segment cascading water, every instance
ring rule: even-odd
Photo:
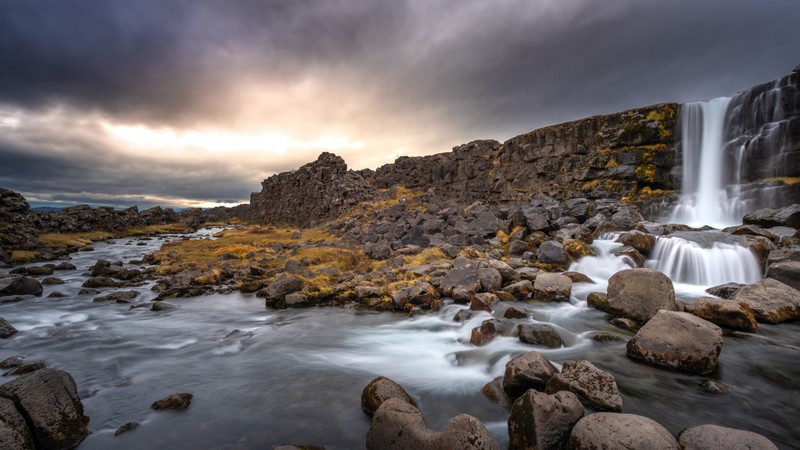
[[[713,232],[686,232],[667,237],[659,237],[646,266],[664,272],[673,282],[707,287],[732,282],[747,284],[758,281],[762,276],[758,261],[750,250],[731,241],[723,233]]]

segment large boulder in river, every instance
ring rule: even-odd
[[[9,337],[18,332],[19,331],[5,319],[2,317],[0,317],[0,338],[4,339]]]
[[[366,448],[370,450],[396,450],[400,449],[417,450],[430,450],[447,448],[476,450],[483,449],[499,449],[498,444],[482,423],[473,417],[463,414],[452,419],[441,433],[431,430],[426,423],[422,414],[416,407],[397,398],[389,398],[376,410],[366,437]]]
[[[5,398],[0,398],[0,448],[7,449],[34,449],[35,445],[31,433],[23,416],[17,409],[13,401]]]
[[[627,353],[630,357],[655,365],[697,373],[706,374],[713,372],[716,368],[718,358],[721,351],[723,342],[721,329],[712,323],[688,313],[661,310],[646,323],[627,344]]]
[[[644,449],[679,450],[679,445],[671,433],[661,425],[651,419],[638,415],[615,413],[595,413],[584,417],[576,424],[572,430],[569,441],[569,449],[574,450],[622,449]]]
[[[540,273],[537,276],[533,286],[533,299],[548,302],[569,302],[572,289],[572,280],[568,277],[562,274],[554,273]]]
[[[455,261],[455,265],[442,280],[439,285],[442,295],[452,297],[455,291],[463,291],[469,294],[477,293],[482,289],[478,271],[478,266],[471,263],[467,258],[459,257]]]
[[[512,398],[516,398],[520,396],[530,389],[534,389],[539,391],[543,391],[549,379],[559,371],[544,356],[537,352],[529,352],[518,356],[509,361],[506,366],[503,378],[503,387],[507,394]]]
[[[800,204],[794,204],[785,208],[777,209],[771,209],[767,208],[758,210],[744,216],[743,221],[744,224],[752,224],[764,227],[784,226],[794,228],[800,228]]]
[[[774,279],[783,283],[797,290],[800,290],[800,261],[780,261],[782,262],[777,262],[769,266],[767,272],[766,277]]]
[[[608,281],[608,312],[612,314],[629,318],[644,324],[660,310],[675,311],[677,307],[672,282],[665,274],[651,269],[629,269],[615,273]]]
[[[43,287],[39,281],[35,279],[23,276],[24,277],[10,277],[0,279],[0,296],[28,295],[41,296],[43,291]]]
[[[751,449],[766,450],[778,450],[778,447],[767,438],[759,434],[748,431],[708,424],[689,428],[682,431],[678,437],[678,442],[683,450],[747,450]]]
[[[268,287],[258,292],[262,292],[265,297],[267,306],[275,306],[281,302],[289,294],[302,290],[303,286],[303,280],[293,275],[285,273],[278,275]]]
[[[622,408],[623,402],[613,375],[598,368],[588,361],[582,360],[571,360],[564,363],[561,372],[554,375],[547,383],[545,393],[552,394],[562,391],[569,391],[577,395],[581,401],[598,410],[619,412]]]
[[[77,388],[73,379],[67,372],[51,369],[41,369],[0,386],[0,397],[12,400],[16,408],[25,419],[38,449],[68,449],[74,447],[90,434],[87,426],[89,418],[83,415],[83,406],[77,393]]]
[[[371,381],[362,391],[361,402],[361,406],[363,411],[370,416],[374,414],[381,405],[387,400],[391,398],[396,398],[409,404],[416,407],[417,405],[413,398],[406,392],[404,388],[392,380],[383,376],[379,376]]]
[[[563,345],[563,341],[559,334],[552,326],[544,324],[537,324],[525,323],[518,325],[518,330],[519,340],[527,344],[542,346],[550,348],[558,348]]]
[[[689,313],[723,327],[739,330],[754,332],[757,330],[758,326],[756,319],[752,311],[746,304],[730,300],[721,300],[709,298],[701,298],[691,301],[685,305],[685,311]]]
[[[580,401],[573,393],[564,391],[551,395],[540,392],[529,390],[513,403],[508,423],[509,449],[514,450],[532,449],[545,450],[557,450],[565,447],[570,435],[571,429],[584,414],[584,408]]]
[[[570,257],[563,244],[557,241],[552,240],[542,243],[537,251],[537,259],[541,264],[566,265],[570,262]]]
[[[800,319],[800,291],[774,279],[767,278],[742,288],[734,295],[733,300],[746,304],[753,312],[758,321],[775,324],[787,321]]]
[[[656,241],[656,237],[651,234],[642,232],[637,230],[632,230],[621,234],[617,239],[617,242],[619,242],[626,246],[629,246],[633,248],[643,255],[648,255],[655,245]]]

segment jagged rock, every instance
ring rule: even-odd
[[[642,416],[627,414],[602,412],[585,416],[573,427],[569,440],[569,449],[574,450],[622,449],[644,449],[679,450],[679,444],[668,430],[653,420]]]
[[[14,327],[4,318],[0,316],[0,338],[4,339],[9,337],[13,335],[19,331]]]
[[[258,292],[265,297],[266,306],[276,306],[279,302],[283,301],[286,296],[292,293],[302,290],[304,283],[302,279],[290,274],[283,273],[278,275],[268,287]]]
[[[558,450],[566,447],[572,428],[584,414],[584,408],[580,401],[573,393],[564,391],[551,395],[529,390],[514,402],[508,422],[509,449],[514,450],[532,449],[545,450]]]
[[[139,291],[130,290],[128,291],[117,291],[100,297],[96,297],[92,302],[104,302],[113,301],[117,303],[131,303],[133,299],[140,295]]]
[[[20,277],[0,278],[0,296],[32,295],[37,296],[41,296],[43,291],[42,285],[38,280],[24,276]]]
[[[651,269],[628,269],[616,273],[608,280],[608,312],[616,315],[630,318],[644,324],[660,310],[673,311],[677,310],[673,285],[670,279],[662,273]]]
[[[766,275],[767,278],[771,278],[781,282],[797,290],[800,290],[800,261],[785,261],[781,262],[777,262],[769,266]]]
[[[627,258],[627,262],[634,267],[639,268],[643,268],[645,261],[645,257],[638,251],[634,248],[627,245],[613,251],[614,256],[623,257]]]
[[[759,434],[748,431],[724,427],[716,425],[702,425],[685,429],[678,435],[678,442],[682,450],[734,450],[739,449],[778,450],[778,447],[767,438]]]
[[[500,299],[495,294],[491,293],[478,293],[473,296],[471,300],[469,309],[472,311],[491,311],[496,304],[500,302]]]
[[[160,400],[154,402],[150,407],[156,411],[175,410],[186,410],[190,405],[194,394],[183,392],[181,393],[172,394]]]
[[[470,223],[468,229],[470,233],[485,237],[491,236],[495,235],[498,231],[508,232],[509,222],[498,219],[492,212],[484,212],[471,222]]]
[[[83,415],[83,406],[78,395],[76,385],[73,379],[67,372],[51,369],[41,369],[0,386],[0,396],[13,401],[17,410],[24,416],[34,440],[39,448],[66,449],[74,447],[90,434],[87,426],[89,418]]]
[[[569,391],[575,394],[584,402],[596,409],[604,411],[613,411],[618,412],[622,410],[623,401],[614,378],[611,374],[598,368],[588,361],[582,360],[570,360],[563,364],[561,373],[554,374],[546,384],[545,393],[552,394],[561,391]]]
[[[552,326],[541,324],[519,324],[518,327],[519,340],[524,343],[551,348],[558,348],[563,345],[563,341],[557,331]]]
[[[416,407],[417,405],[413,398],[406,392],[404,388],[392,380],[383,376],[379,376],[371,381],[362,391],[361,402],[362,410],[371,417],[385,401],[391,398],[395,398]]]
[[[685,312],[662,311],[662,310],[646,323],[627,344],[627,353],[630,357],[655,365],[697,373],[706,374],[713,372],[716,368],[718,358],[722,348],[722,331],[717,325]]]
[[[364,246],[364,252],[371,258],[377,260],[385,260],[391,257],[392,253],[392,249],[391,246],[387,240],[384,239],[376,243],[366,243]]]
[[[533,287],[533,300],[549,302],[569,302],[572,288],[572,280],[568,277],[561,274],[553,273],[540,273],[535,280]]]
[[[482,286],[479,278],[477,266],[467,263],[460,267],[458,265],[449,271],[440,284],[440,288],[442,295],[452,297],[455,290],[462,290],[468,293],[473,294],[480,291]]]
[[[758,321],[775,324],[800,318],[800,291],[774,279],[767,278],[742,288],[734,295],[733,300],[747,305],[754,313]]]
[[[452,320],[456,322],[465,322],[472,318],[473,314],[473,312],[469,310],[460,310],[454,315]]]
[[[416,305],[420,305],[424,307],[429,307],[432,302],[438,298],[432,285],[424,281],[420,281],[413,285],[400,289],[391,296],[397,309],[405,309],[407,304]]]
[[[444,431],[439,434],[428,427],[421,413],[416,407],[396,398],[390,398],[381,404],[374,414],[371,425],[366,436],[366,448],[370,450],[385,450],[409,449],[430,450],[447,448],[476,450],[481,449],[499,449],[498,445],[486,428],[474,417],[462,414],[452,419],[447,425]]]
[[[381,295],[381,289],[375,286],[369,286],[359,285],[354,288],[357,297],[363,299],[363,298],[378,297]]]
[[[24,418],[17,409],[13,401],[5,398],[0,398],[0,448],[7,449],[35,449],[34,441],[30,431]]]
[[[518,299],[524,299],[528,298],[533,291],[533,283],[528,280],[523,280],[506,286],[502,289]]]
[[[549,379],[559,371],[543,356],[537,352],[528,352],[514,358],[506,364],[505,372],[503,378],[503,387],[507,394],[512,398],[517,398],[529,389],[534,389],[539,391],[543,391]]]
[[[568,263],[570,259],[564,245],[557,241],[547,241],[541,244],[537,252],[537,260],[541,263],[559,265],[564,265]]]
[[[619,208],[618,211],[611,216],[611,221],[618,229],[627,230],[633,229],[637,224],[639,222],[643,221],[643,219],[637,208],[632,205],[627,205]]]
[[[489,400],[503,407],[510,408],[513,401],[504,390],[502,383],[503,377],[501,376],[495,378],[491,381],[485,384],[481,390],[481,393]]]
[[[629,246],[633,248],[643,255],[648,255],[652,250],[656,243],[656,239],[654,235],[635,230],[633,230],[621,234],[617,239],[617,242],[619,242],[626,246]]]
[[[723,327],[739,330],[755,332],[758,327],[755,316],[747,305],[736,301],[726,300],[719,300],[707,298],[702,298],[691,301],[685,305],[685,311],[696,316]]]
[[[503,278],[498,270],[488,267],[490,268],[482,268],[478,269],[478,277],[482,290],[488,292],[493,292],[502,288]]]
[[[752,224],[767,227],[781,226],[795,228],[800,228],[800,204],[793,204],[793,205],[778,209],[769,209],[771,208],[760,209],[744,216],[743,221],[744,224]]]
[[[489,319],[484,321],[481,325],[472,329],[471,334],[470,343],[477,346],[482,346],[494,339],[498,335],[497,323],[497,319]]]
[[[719,297],[723,299],[732,299],[737,292],[744,286],[744,284],[736,283],[728,283],[716,286],[706,289],[706,292],[712,295]]]

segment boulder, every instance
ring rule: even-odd
[[[391,295],[396,309],[404,309],[409,304],[415,306],[420,306],[428,308],[433,301],[438,298],[432,285],[425,281],[419,281],[413,285],[400,289]]]
[[[0,398],[0,448],[7,449],[35,449],[34,441],[30,431],[24,418],[17,409],[13,401],[5,398]]]
[[[654,235],[635,230],[633,230],[621,234],[616,240],[625,246],[629,246],[633,248],[643,255],[648,255],[652,250],[656,243],[656,239]]]
[[[90,434],[87,426],[89,418],[83,415],[84,409],[77,392],[77,388],[73,379],[67,372],[51,369],[41,369],[0,386],[0,396],[12,400],[16,408],[26,420],[30,432],[38,448],[57,449],[73,448]]]
[[[503,278],[499,271],[490,267],[478,269],[478,277],[482,290],[488,292],[493,292],[499,290],[502,286],[503,282]]]
[[[32,295],[37,296],[41,296],[43,291],[42,285],[38,280],[24,276],[20,277],[10,277],[0,279],[0,296]]]
[[[598,410],[619,412],[622,408],[623,401],[614,378],[611,374],[598,368],[588,361],[582,360],[572,360],[564,362],[561,373],[554,374],[546,384],[545,393],[552,394],[562,391],[569,391],[576,394],[581,401]]]
[[[550,240],[552,241],[547,241],[541,244],[536,254],[538,262],[545,264],[564,265],[568,263],[570,259],[564,245],[557,241]]]
[[[519,324],[518,327],[519,340],[524,343],[551,348],[558,348],[563,345],[563,341],[557,331],[551,326],[543,324]]]
[[[420,411],[415,407],[397,398],[390,398],[381,404],[374,414],[371,424],[366,436],[366,448],[370,450],[396,450],[400,449],[417,450],[429,450],[451,448],[476,450],[481,449],[499,449],[498,445],[486,428],[474,417],[466,415],[459,415],[450,421],[443,432],[437,433],[428,427]]]
[[[627,344],[627,353],[630,357],[655,365],[691,372],[705,374],[713,372],[716,368],[718,358],[721,351],[723,342],[721,329],[712,323],[688,313],[661,310],[643,326]]]
[[[758,210],[744,216],[743,221],[744,224],[752,224],[764,227],[768,227],[781,226],[795,228],[800,228],[800,204],[794,204],[777,210],[768,208]]]
[[[176,410],[186,410],[190,405],[194,394],[183,392],[170,395],[151,404],[150,408],[157,411]]]
[[[484,321],[481,325],[472,329],[471,334],[470,343],[477,346],[482,346],[494,339],[498,335],[497,319],[489,319]]]
[[[492,293],[478,293],[473,296],[470,302],[469,310],[474,311],[492,311],[495,305],[501,301],[498,296]]]
[[[499,376],[484,385],[481,391],[484,396],[491,401],[505,408],[510,408],[513,401],[504,390],[502,383],[503,377]]]
[[[591,278],[584,274],[579,272],[568,271],[561,274],[569,278],[574,283],[584,283],[595,284]]]
[[[301,292],[294,292],[285,296],[283,300],[279,302],[278,307],[287,308],[297,308],[310,306],[310,302],[307,296]]]
[[[178,306],[164,301],[154,301],[151,305],[151,310],[157,312],[170,310],[178,308]]]
[[[660,310],[675,311],[677,307],[674,290],[671,280],[663,273],[650,269],[628,269],[616,273],[609,279],[607,292],[609,312],[615,315],[630,318],[644,324]]]
[[[651,419],[638,415],[602,412],[585,416],[573,427],[569,440],[569,449],[574,450],[622,449],[644,449],[679,450],[679,445],[671,433],[665,428]]]
[[[63,279],[55,277],[46,277],[48,278],[44,278],[41,282],[42,285],[62,285],[66,283]]]
[[[748,431],[708,424],[685,429],[678,435],[678,442],[682,450],[735,450],[739,449],[744,450],[750,449],[767,450],[778,450],[778,447],[767,438],[759,434]]]
[[[4,339],[9,337],[18,332],[18,330],[14,327],[4,318],[0,317],[0,338]]]
[[[34,276],[43,276],[52,275],[54,271],[54,265],[45,265],[43,266],[36,266],[27,268],[27,274]]]
[[[406,392],[404,388],[392,380],[383,376],[379,376],[371,381],[362,391],[361,402],[362,410],[371,417],[385,401],[391,398],[395,398],[416,407],[417,405],[413,398]]]
[[[632,247],[627,245],[613,251],[612,255],[625,258],[627,263],[632,266],[638,268],[642,268],[645,262],[645,258],[639,251]]]
[[[440,284],[440,289],[443,296],[452,297],[455,290],[462,290],[472,294],[480,291],[482,287],[478,273],[478,267],[470,263],[462,263],[449,271]]]
[[[755,332],[758,327],[754,314],[746,304],[730,300],[720,300],[708,298],[699,298],[688,303],[684,306],[685,311],[722,327],[751,332]]]
[[[717,297],[724,299],[732,299],[737,292],[744,286],[744,284],[736,283],[727,283],[725,284],[711,287],[705,290],[706,292]]]
[[[503,312],[503,317],[507,319],[520,319],[527,318],[528,314],[526,311],[510,306]]]
[[[23,362],[18,365],[12,370],[4,374],[14,376],[22,375],[30,373],[46,368],[47,366],[46,362],[41,360],[35,360],[33,361]]]
[[[54,267],[54,270],[58,271],[75,270],[78,268],[73,264],[66,262],[61,262]]]
[[[488,267],[492,268],[498,271],[502,278],[502,282],[505,284],[512,283],[520,280],[521,278],[519,273],[506,262],[494,259],[488,259],[487,262]]]
[[[783,261],[781,262],[777,262],[769,266],[767,270],[766,277],[779,281],[797,290],[800,290],[800,261]]]
[[[632,205],[627,205],[619,208],[616,213],[613,214],[610,219],[612,224],[619,229],[626,230],[633,229],[639,222],[643,221],[643,218],[636,207]]]
[[[539,391],[543,391],[549,379],[559,371],[543,356],[537,352],[529,352],[518,356],[509,361],[506,365],[505,372],[503,378],[503,387],[507,394],[512,398],[517,398],[523,394],[529,389],[534,389]]]
[[[523,299],[528,298],[533,291],[533,283],[528,280],[523,280],[506,286],[502,289],[518,299]]]
[[[260,291],[265,297],[266,306],[275,306],[289,294],[302,290],[304,283],[302,279],[290,274],[282,273],[277,276],[268,287]]]
[[[549,302],[569,302],[572,289],[572,280],[568,277],[564,275],[555,273],[540,273],[537,277],[533,285],[533,300]]]
[[[564,448],[569,438],[572,428],[584,414],[584,408],[580,401],[573,393],[564,391],[551,395],[540,392],[529,390],[513,403],[510,417],[508,421],[509,449],[514,450],[532,449],[545,450],[558,450]]]
[[[767,278],[742,288],[734,295],[733,300],[747,305],[754,312],[757,321],[775,324],[800,318],[800,291],[772,278]]]
[[[87,279],[82,285],[82,287],[89,288],[112,287],[120,287],[123,283],[115,281],[110,277],[106,276],[95,276]]]

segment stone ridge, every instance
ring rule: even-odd
[[[491,204],[523,203],[540,194],[563,200],[579,197],[594,199],[615,198],[637,193],[642,189],[678,189],[679,180],[669,177],[675,163],[678,143],[675,132],[679,104],[667,103],[545,127],[513,138],[502,144],[492,140],[475,141],[454,148],[453,152],[420,157],[401,157],[396,162],[378,168],[373,179],[376,187],[387,188],[398,183],[410,188],[435,189],[438,195],[465,203],[481,201]]]
[[[262,190],[251,194],[250,209],[247,219],[253,222],[307,227],[317,225],[340,216],[351,207],[361,202],[374,199],[377,191],[363,176],[370,175],[371,171],[355,171],[347,170],[347,166],[342,158],[331,153],[323,152],[316,161],[307,164],[295,171],[273,175],[262,182]]]

